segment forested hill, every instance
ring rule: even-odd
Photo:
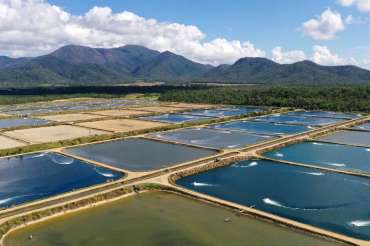
[[[47,55],[31,58],[12,58],[0,56],[0,87],[9,87],[49,85],[111,85],[131,82],[139,80],[152,81],[161,81],[173,83],[184,82],[215,82],[265,84],[280,84],[284,83],[307,84],[357,84],[370,83],[370,71],[353,66],[321,66],[309,61],[298,62],[293,64],[279,64],[264,58],[243,58],[231,65],[214,66],[197,63],[179,55],[169,52],[160,52],[140,46],[132,45],[109,49],[89,48],[89,47],[69,45],[61,48]]]

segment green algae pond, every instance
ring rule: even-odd
[[[86,210],[66,215],[17,230],[7,236],[4,242],[4,246],[33,245],[41,246],[46,245],[87,245],[91,246],[98,245],[210,245],[272,245],[301,245],[331,245],[335,243],[297,232],[265,222],[243,216],[239,216],[232,211],[203,203],[173,194],[162,192],[148,192]]]

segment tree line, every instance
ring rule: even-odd
[[[251,105],[301,108],[313,110],[315,109],[339,111],[355,111],[370,112],[370,86],[366,85],[360,86],[351,86],[347,85],[335,86],[266,86],[245,86],[227,87],[201,88],[190,90],[176,90],[164,92],[160,97],[160,101],[175,101],[193,103],[228,104],[239,105]]]

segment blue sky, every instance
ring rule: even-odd
[[[62,0],[41,1],[46,9],[53,5],[58,7],[69,15],[76,17],[85,15],[95,7],[108,7],[113,15],[127,11],[146,20],[155,19],[160,25],[165,24],[177,23],[182,24],[186,27],[195,26],[203,36],[198,38],[195,50],[202,54],[198,57],[182,45],[165,40],[161,43],[157,42],[153,43],[143,41],[140,36],[137,41],[133,37],[125,38],[113,43],[103,40],[91,42],[83,41],[69,37],[62,38],[60,43],[64,44],[74,41],[79,44],[104,47],[124,45],[128,42],[144,45],[161,50],[167,49],[203,63],[231,63],[244,55],[257,56],[265,56],[283,63],[287,63],[302,59],[310,59],[316,62],[329,65],[344,64],[353,64],[365,67],[370,67],[370,0],[323,0],[318,1],[296,0],[232,0],[119,0],[86,0],[82,1]],[[228,42],[240,41],[241,47],[237,47],[233,44],[235,50],[229,52],[222,58],[222,51],[231,47],[228,43],[213,43],[218,39],[222,39]],[[37,54],[57,46],[56,44],[47,44],[36,49]],[[7,55],[27,54],[31,52],[19,50],[8,51]],[[277,47],[281,47],[281,52],[274,57],[271,51]],[[90,19],[79,25],[87,25],[90,29],[92,24]],[[248,41],[253,47],[244,48],[243,43]],[[111,28],[124,29],[124,23]],[[37,5],[37,0],[23,0]],[[211,49],[208,44],[214,49],[215,55],[209,54]],[[95,11],[100,17],[103,11]],[[158,38],[149,35],[146,39]],[[13,0],[0,0],[0,4],[4,2]],[[189,40],[193,41],[194,37],[190,35]],[[156,34],[150,34],[160,36],[161,30]],[[321,16],[326,10],[326,17]],[[143,38],[147,34],[143,30]],[[112,39],[119,40],[115,35]],[[311,20],[309,25],[303,25]],[[113,32],[122,34],[122,31]],[[361,1],[366,4],[359,5]]]
[[[370,54],[370,23],[353,25],[338,35],[335,40],[325,41],[316,41],[303,36],[299,29],[302,23],[318,15],[328,8],[339,11],[344,16],[351,15],[362,19],[370,18],[370,12],[366,13],[358,11],[354,8],[343,7],[335,0],[308,1],[304,0],[279,0],[275,1],[267,0],[197,0],[134,0],[106,1],[100,0],[88,1],[55,0],[50,2],[63,7],[74,14],[83,14],[94,6],[109,6],[116,12],[127,10],[147,18],[154,18],[161,21],[182,23],[197,26],[206,34],[208,39],[223,37],[229,39],[250,40],[266,51],[276,46],[292,49],[301,49],[309,53],[313,45],[317,44],[326,45],[340,54],[349,55],[356,51],[360,47],[369,45],[368,51]],[[366,55],[360,50],[356,56]]]

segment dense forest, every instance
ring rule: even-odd
[[[259,105],[283,107],[290,107],[310,109],[318,109],[338,111],[355,111],[370,112],[370,86],[242,86],[238,87],[222,87],[202,89],[186,90],[177,90],[165,92],[160,96],[160,100],[165,101],[176,101],[198,103],[227,104],[242,105]]]

